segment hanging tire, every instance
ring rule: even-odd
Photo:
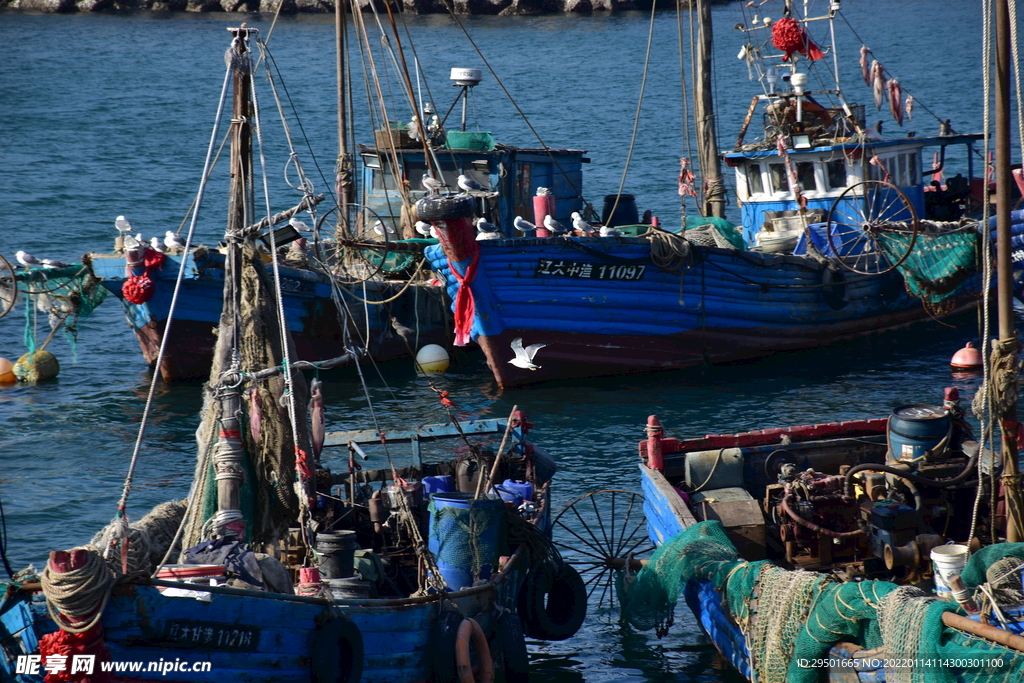
[[[528,683],[530,676],[528,655],[522,623],[518,615],[511,613],[505,613],[499,618],[497,639],[503,656],[504,683]]]
[[[339,612],[337,617],[328,622],[317,631],[310,661],[311,679],[312,683],[358,683],[362,677],[364,661],[364,649],[362,636],[358,626]]]
[[[570,564],[564,564],[557,574],[544,563],[531,569],[520,595],[519,612],[526,635],[543,640],[564,640],[576,634],[585,619],[587,606],[587,597],[585,585],[578,572]]]
[[[441,612],[433,621],[430,632],[428,650],[430,673],[430,680],[434,683],[450,683],[457,680],[456,665],[456,644],[459,627],[463,618],[458,612],[447,610]]]

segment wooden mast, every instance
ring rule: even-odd
[[[1011,62],[1009,0],[998,0],[995,4],[996,24],[996,45],[995,94],[996,124],[997,242],[997,257],[996,268],[1000,350],[993,357],[1003,356],[1005,362],[999,364],[1001,368],[1016,369],[1019,346],[1014,321],[1012,297],[1012,266],[1010,240],[1010,193],[1012,185],[1010,147],[1010,66]],[[991,373],[989,390],[1005,399],[997,406],[1002,438],[1003,482],[1007,519],[1006,542],[1020,542],[1024,536],[1024,498],[1021,491],[1021,477],[1018,465],[1017,437],[1020,426],[1017,420],[1017,375],[1007,372],[1005,377],[1000,373]],[[995,387],[994,382],[1010,382],[1005,392]]]
[[[349,221],[350,207],[355,203],[352,158],[348,148],[347,102],[346,91],[346,4],[345,0],[336,0],[335,15],[337,66],[338,147],[338,155],[336,163],[336,189],[338,197],[339,227],[349,234],[353,232]]]
[[[694,101],[695,129],[697,139],[699,160],[705,191],[703,213],[708,216],[724,217],[725,193],[716,139],[716,130],[714,113],[711,68],[713,35],[710,6],[710,0],[695,0],[698,16],[697,76],[694,83],[695,95]]]

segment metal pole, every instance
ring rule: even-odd
[[[1012,297],[1012,267],[1010,241],[1010,193],[1012,185],[1010,147],[1010,25],[1008,0],[996,0],[996,48],[995,91],[996,125],[997,241],[997,271],[999,338],[1006,351],[1012,355],[1011,367],[1017,367],[1018,346],[1014,321]],[[1004,466],[1002,479],[1005,493],[1007,519],[1006,542],[1020,542],[1024,536],[1024,499],[1022,495],[1016,440],[1018,430],[1016,398],[1016,382],[1007,394],[1011,399],[999,415],[1002,437],[1002,454]]]
[[[348,131],[347,120],[345,63],[346,51],[346,0],[336,0],[335,15],[337,72],[338,144],[338,155],[336,165],[336,188],[339,206],[338,225],[351,235],[352,230],[349,221],[349,206],[354,203],[353,165],[351,155],[348,150]]]

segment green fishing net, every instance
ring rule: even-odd
[[[718,521],[699,522],[663,544],[635,577],[620,576],[620,595],[623,619],[638,629],[660,628],[670,622],[672,610],[682,588],[689,580],[711,581],[724,607],[744,635],[753,671],[759,683],[817,683],[821,670],[806,664],[827,656],[831,647],[838,642],[853,642],[867,649],[883,647],[878,662],[893,664],[884,668],[886,683],[983,683],[1024,679],[1024,653],[1020,653],[949,628],[942,623],[942,612],[957,610],[956,604],[940,601],[918,589],[880,581],[840,583],[829,574],[783,570],[766,561],[748,562],[741,559]]]
[[[60,268],[34,268],[17,272],[18,290],[25,300],[25,327],[23,340],[28,353],[34,353],[39,346],[37,337],[41,322],[48,322],[50,329],[55,332],[59,328],[72,349],[73,357],[77,362],[77,338],[79,322],[88,317],[105,299],[107,291],[90,272],[87,266],[80,264],[74,264]],[[45,321],[40,321],[40,315],[47,316]]]
[[[909,255],[897,268],[904,277],[908,291],[914,296],[930,304],[936,304],[960,292],[964,282],[976,272],[978,234],[973,229],[939,234],[918,233]],[[876,235],[882,251],[891,262],[896,262],[906,253],[910,244],[911,234],[883,231]]]

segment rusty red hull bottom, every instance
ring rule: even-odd
[[[476,340],[484,352],[495,379],[503,389],[559,379],[645,374],[706,364],[726,363],[769,356],[775,353],[819,347],[833,343],[906,328],[916,323],[932,319],[922,307],[891,314],[827,326],[761,327],[718,329],[712,328],[662,336],[628,335],[599,335],[523,329],[509,329],[495,336],[480,335]],[[510,347],[512,340],[522,337],[524,347],[541,342],[547,345],[537,353],[534,362],[541,367],[533,371],[516,367],[508,362],[515,356]],[[975,300],[961,305],[947,315],[956,316],[969,312],[978,306]]]

